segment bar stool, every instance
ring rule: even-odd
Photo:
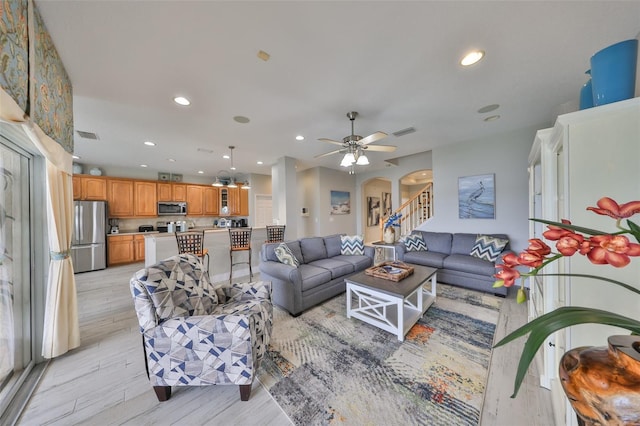
[[[209,270],[209,266],[210,258],[208,253],[208,249],[204,248],[203,244],[204,242],[204,231],[200,232],[191,231],[187,232],[175,232],[178,249],[179,254],[189,253],[200,257],[203,263],[206,255],[207,259],[207,273]]]
[[[266,243],[272,243],[283,242],[284,240],[285,229],[285,225],[267,225],[266,230],[267,238]]]
[[[252,278],[251,253],[251,238],[252,228],[238,228],[240,229],[229,228],[230,246],[230,275],[229,280],[231,284],[233,266],[240,264],[248,264],[250,273],[250,281]],[[233,256],[234,252],[240,252],[242,251],[248,251],[248,261],[240,262],[234,262]]]

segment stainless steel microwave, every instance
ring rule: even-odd
[[[158,216],[167,215],[187,215],[187,202],[158,202]]]

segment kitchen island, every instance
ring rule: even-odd
[[[210,258],[210,269],[209,274],[212,282],[228,280],[230,268],[230,254],[229,232],[227,228],[193,228],[188,231],[204,231],[204,248],[208,249]],[[166,258],[176,255],[178,251],[176,239],[174,233],[149,233],[144,235],[145,241],[145,267],[150,266]],[[252,267],[254,274],[258,272],[260,249],[262,245],[266,240],[266,228],[253,228],[251,244]],[[234,277],[239,277],[249,275],[248,265],[244,264],[234,268]],[[246,258],[247,253],[236,253],[234,257],[234,262]]]

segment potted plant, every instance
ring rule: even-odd
[[[503,256],[503,263],[495,266],[501,270],[495,275],[497,279],[493,287],[512,286],[519,277],[521,282],[517,297],[518,304],[525,302],[524,278],[537,275],[573,276],[598,280],[620,286],[632,293],[640,295],[640,288],[607,277],[583,274],[541,273],[545,266],[562,258],[579,254],[587,257],[590,262],[597,265],[609,265],[620,269],[631,263],[631,257],[640,257],[640,227],[628,218],[640,212],[640,201],[633,201],[621,205],[612,199],[606,197],[599,200],[596,207],[586,208],[597,214],[609,216],[616,220],[616,232],[608,232],[577,226],[566,220],[555,222],[538,219],[530,219],[548,225],[548,230],[542,234],[547,240],[554,241],[558,253],[553,253],[550,246],[538,238],[529,240],[529,247],[517,255],[511,253]],[[640,412],[635,405],[625,406],[640,401],[640,338],[620,339],[609,338],[609,353],[603,355],[601,348],[585,350],[583,358],[582,349],[566,352],[560,367],[563,388],[567,394],[581,424],[598,424],[602,421],[612,425],[612,418],[630,418],[628,412],[615,414],[615,410],[630,409],[632,420],[640,423]],[[498,342],[495,347],[503,345],[528,334],[518,366],[512,398],[516,396],[529,366],[538,350],[548,336],[562,328],[585,323],[599,323],[623,328],[640,335],[640,320],[597,309],[573,306],[564,306],[537,318],[514,331]],[[611,389],[615,380],[617,387],[622,382],[623,388],[615,387],[611,398],[602,397],[603,388]],[[583,375],[581,384],[577,385],[573,379],[573,373]],[[528,272],[518,271],[519,265],[531,268]],[[628,346],[623,353],[618,350],[621,342]],[[630,389],[629,394],[621,395],[626,389],[625,384]],[[590,379],[589,374],[598,375],[597,380]],[[637,242],[631,242],[626,235],[632,236]],[[617,363],[610,367],[606,362]],[[600,389],[584,389],[590,386]],[[626,218],[626,227],[621,224]],[[621,397],[626,402],[620,403]]]

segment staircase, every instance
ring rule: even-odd
[[[400,224],[400,235],[396,234],[396,238],[410,234],[412,230],[416,228],[427,220],[433,216],[433,183],[428,184],[392,213],[401,213]],[[380,221],[380,240],[383,239],[384,224],[387,217]],[[396,232],[399,230],[396,227]]]

